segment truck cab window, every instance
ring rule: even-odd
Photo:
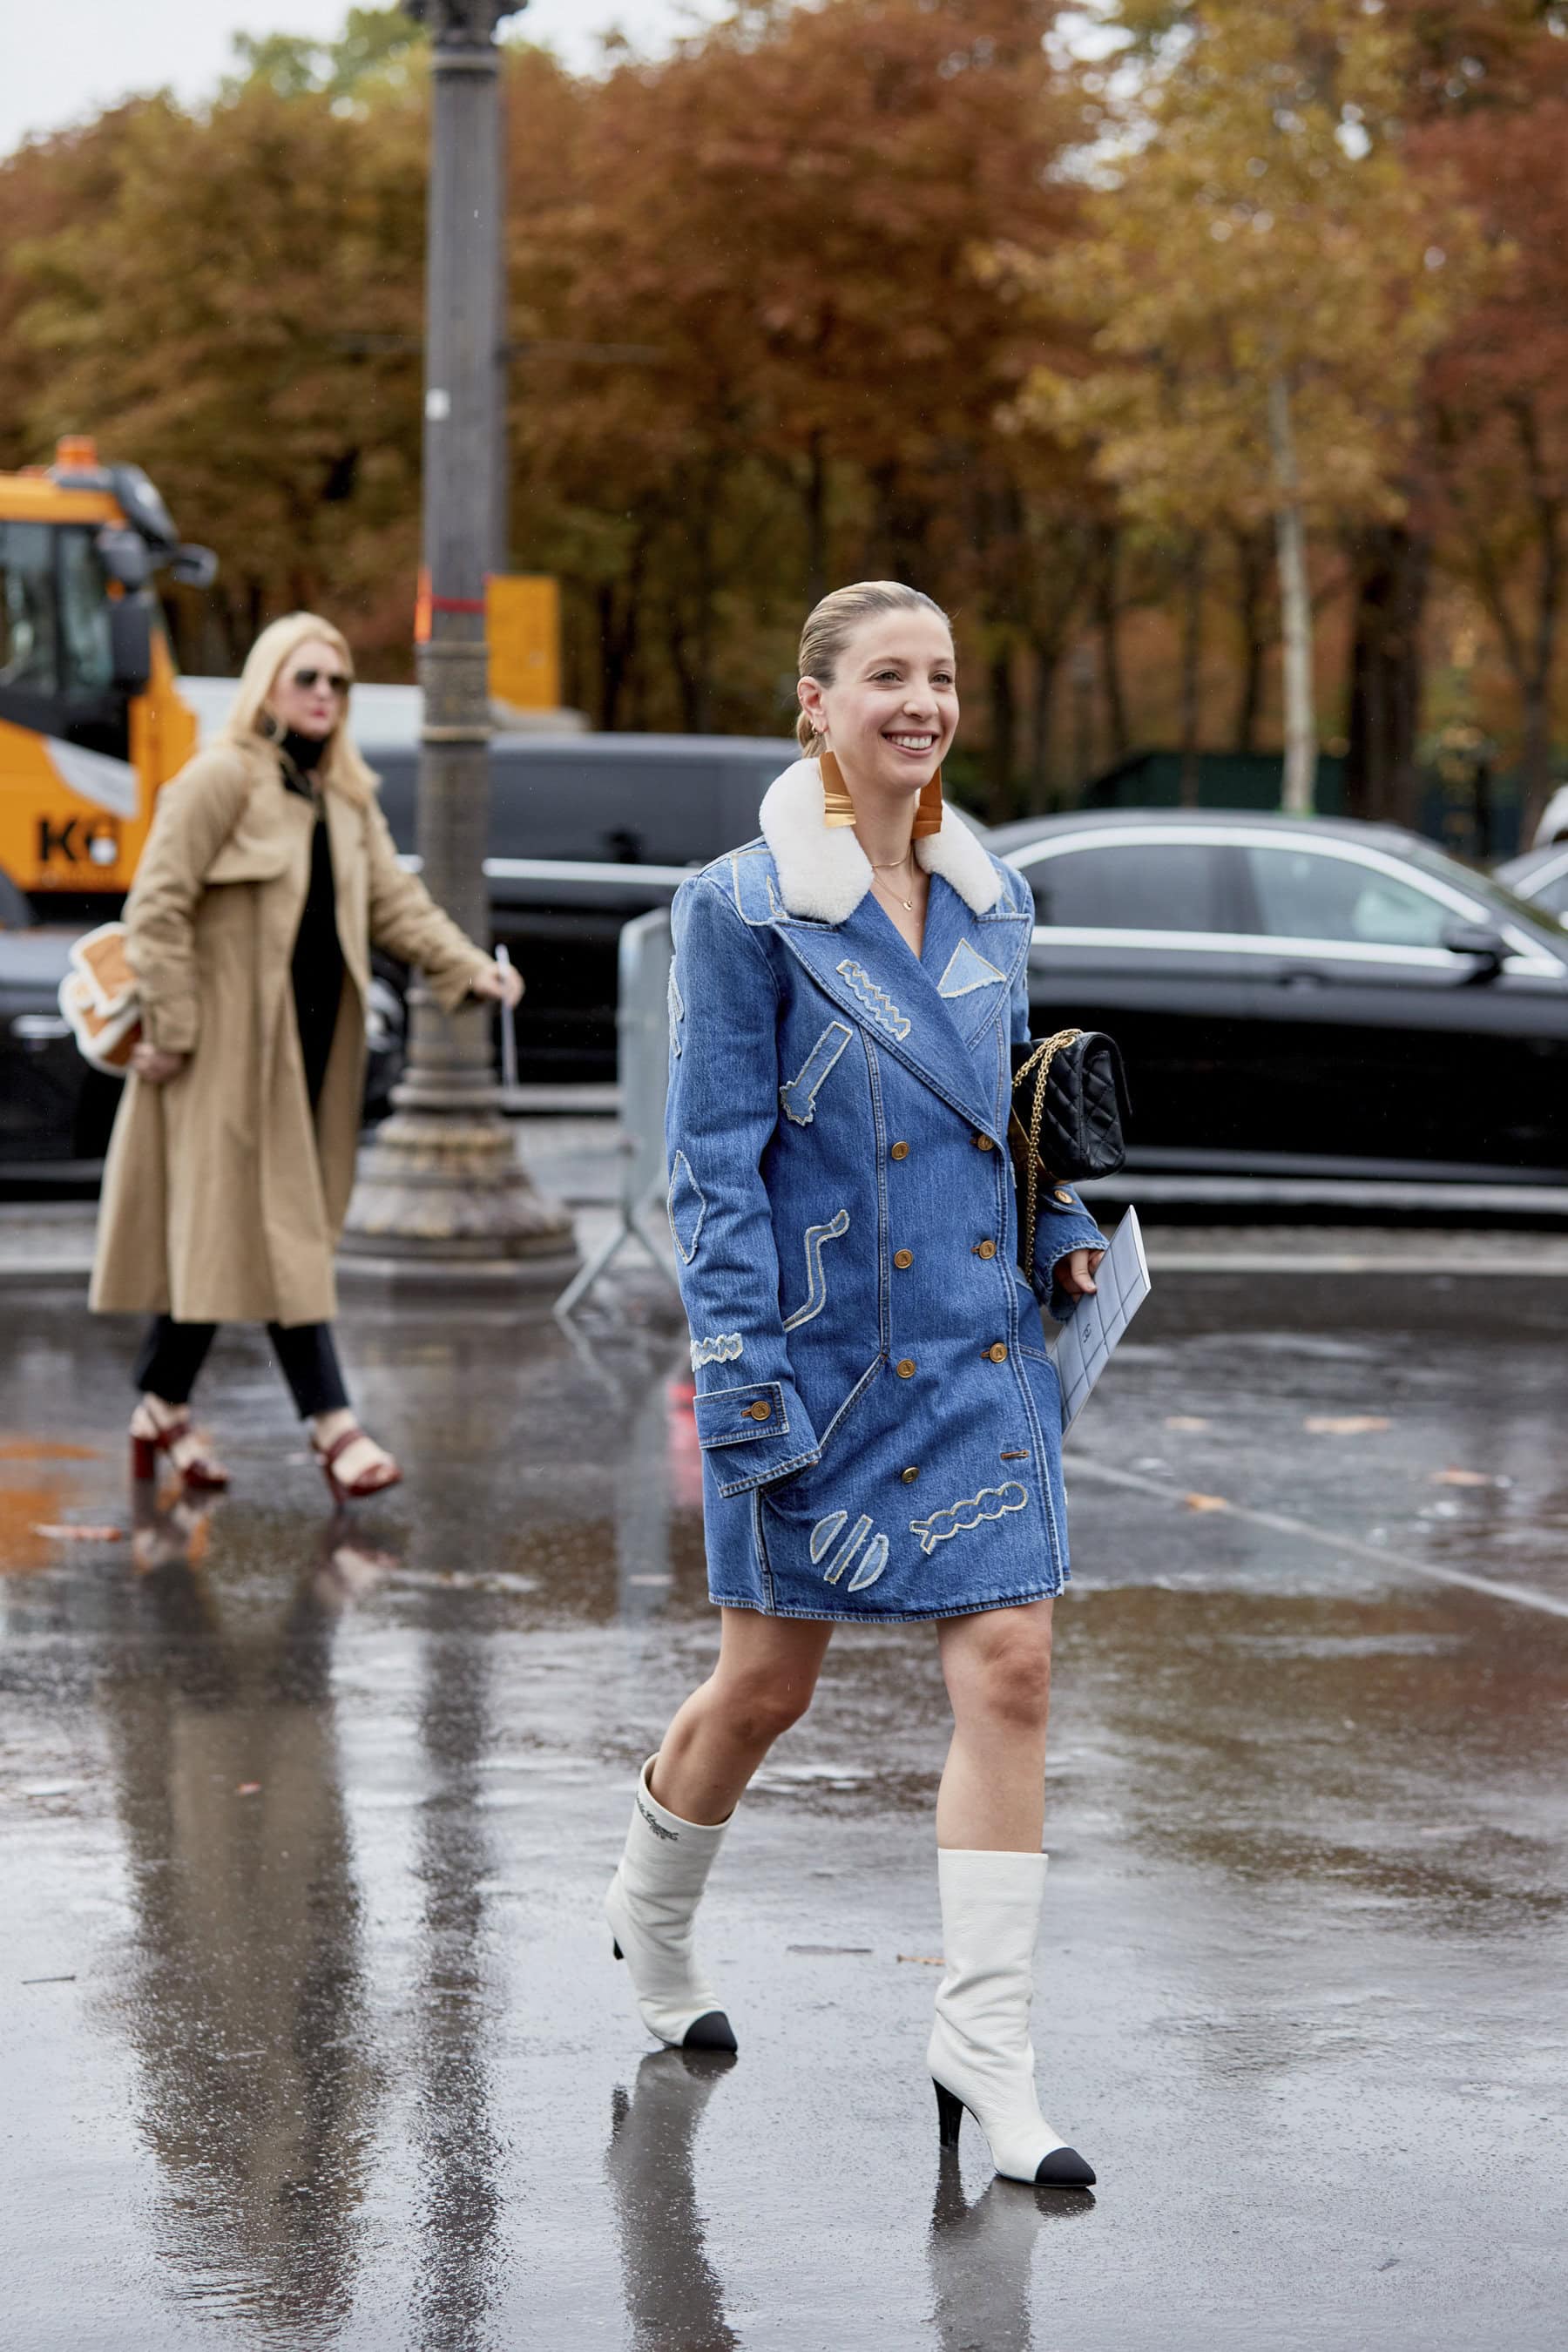
[[[89,530],[68,527],[58,530],[62,688],[67,694],[100,693],[113,683],[113,657],[106,582]]]
[[[59,691],[59,670],[52,528],[48,525],[24,521],[0,523],[0,688],[51,697]]]

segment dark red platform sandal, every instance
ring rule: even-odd
[[[312,1435],[310,1446],[325,1475],[335,1504],[341,1506],[350,1501],[366,1499],[401,1483],[403,1474],[395,1460],[380,1448],[383,1459],[372,1465],[351,1483],[339,1479],[334,1465],[348,1448],[359,1442],[374,1444],[357,1423],[342,1432],[327,1447],[322,1447]]]
[[[163,1454],[185,1487],[199,1492],[224,1492],[230,1484],[230,1473],[212,1453],[207,1439],[194,1426],[188,1411],[144,1397],[133,1414],[130,1425],[132,1477],[142,1485],[157,1478],[159,1454]]]

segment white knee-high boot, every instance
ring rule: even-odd
[[[617,1955],[626,1961],[642,2021],[658,2039],[679,2048],[734,2051],[737,2045],[729,2021],[700,1972],[692,1949],[692,1921],[710,1868],[729,1824],[693,1824],[668,1811],[652,1797],[648,1784],[654,1757],[640,1772],[625,1851],[604,1901]]]
[[[1029,2025],[1034,1956],[1047,1865],[1044,1853],[939,1849],[938,1860],[945,1964],[927,2059],[936,2089],[942,2144],[956,2145],[962,2109],[967,2107],[985,2134],[997,2171],[1007,2178],[1054,2187],[1088,2188],[1097,2177],[1082,2157],[1061,2140],[1042,2117],[1037,2096]]]

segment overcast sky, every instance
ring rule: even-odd
[[[19,32],[24,0],[0,0],[0,16],[10,20],[0,32],[0,153],[7,152],[30,132],[47,131],[84,119],[126,94],[171,86],[182,99],[194,100],[211,90],[230,65],[233,34],[284,32],[319,37],[336,34],[346,17],[346,0],[64,0],[26,11],[26,34]],[[722,14],[721,0],[535,0],[506,27],[548,43],[577,68],[595,63],[602,32],[618,25],[640,47],[655,50],[698,17]]]

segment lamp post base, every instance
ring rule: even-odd
[[[499,1115],[404,1109],[388,1118],[360,1159],[358,1179],[338,1257],[339,1284],[413,1292],[468,1287],[555,1295],[580,1264],[571,1218],[562,1207],[537,1192],[517,1156],[513,1136]]]

